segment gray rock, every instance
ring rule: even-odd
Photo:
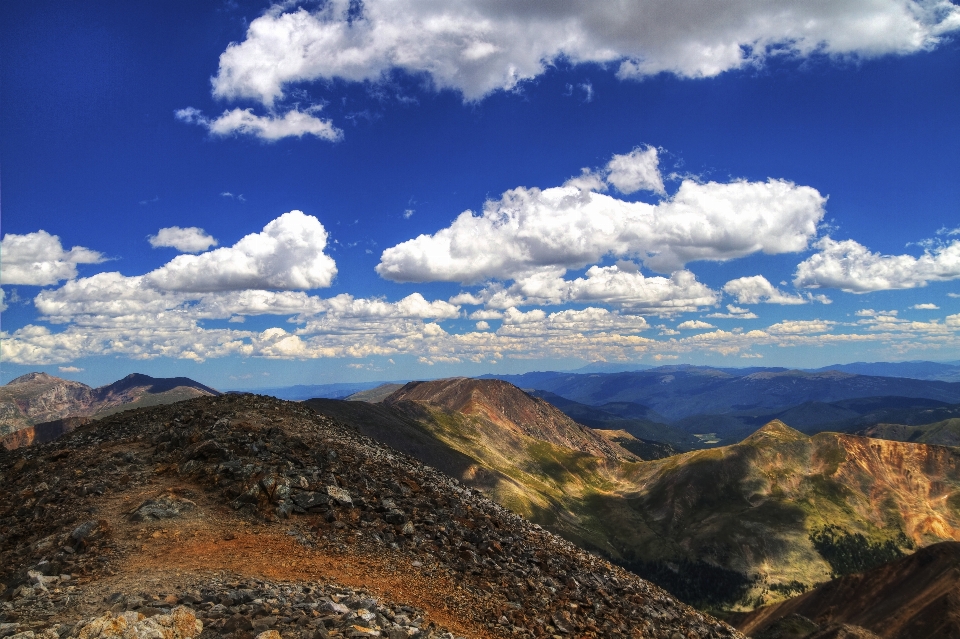
[[[327,506],[332,502],[331,497],[323,493],[308,491],[295,491],[292,496],[292,500],[296,505],[305,510]]]
[[[18,623],[0,623],[0,639],[16,634],[18,629],[21,625]]]
[[[164,519],[170,519],[180,517],[183,513],[191,511],[196,508],[196,504],[190,500],[172,495],[168,494],[154,499],[145,501],[132,513],[131,518],[135,521],[154,521]]]
[[[98,530],[100,525],[97,520],[89,520],[76,528],[72,531],[70,536],[76,543],[87,539],[94,535]]]
[[[353,506],[353,502],[351,496],[348,491],[333,485],[328,485],[326,489],[327,494],[342,506]]]

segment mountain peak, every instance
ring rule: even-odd
[[[16,378],[7,383],[7,386],[11,386],[21,384],[37,381],[38,382],[65,381],[60,378],[55,377],[43,372],[31,372]]]
[[[751,435],[742,442],[744,444],[753,444],[762,442],[775,443],[782,443],[807,440],[809,437],[801,432],[790,427],[778,419],[774,419],[766,424]]]
[[[458,413],[483,420],[501,433],[512,432],[603,458],[633,458],[630,453],[612,444],[586,427],[575,422],[557,408],[545,401],[529,395],[511,383],[496,379],[475,379],[459,377],[423,382],[411,382],[384,399],[385,404],[398,404],[405,402],[428,404],[447,412]]]

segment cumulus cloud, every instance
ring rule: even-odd
[[[706,322],[699,320],[687,320],[677,325],[677,329],[682,330],[712,329],[716,327]]]
[[[314,114],[320,107],[313,107],[305,111],[291,109],[282,114],[257,115],[250,109],[237,108],[223,112],[220,116],[214,119],[207,118],[198,109],[188,107],[175,111],[175,117],[181,121],[202,126],[208,129],[212,135],[223,137],[239,134],[251,135],[270,142],[289,137],[301,138],[305,135],[311,135],[321,139],[333,142],[342,140],[342,131],[333,125],[330,120],[318,118]]]
[[[251,289],[310,289],[330,286],[337,271],[334,260],[324,253],[328,237],[327,232],[317,218],[295,210],[284,214],[267,224],[261,233],[248,234],[232,247],[223,247],[197,255],[180,255],[158,269],[144,276],[149,285],[161,290],[203,292]]]
[[[806,304],[808,300],[798,295],[787,294],[775,287],[764,277],[760,275],[744,277],[729,281],[723,287],[724,292],[736,298],[737,303],[744,304],[756,304],[762,302],[776,304],[789,305]]]
[[[656,204],[624,201],[570,184],[544,190],[520,187],[507,192],[498,200],[487,202],[480,216],[469,210],[459,215],[451,225],[431,235],[423,235],[385,250],[376,269],[383,278],[405,282],[448,281],[470,284],[493,279],[516,279],[544,268],[575,269],[600,261],[605,256],[635,258],[657,272],[672,272],[695,260],[723,261],[760,252],[775,254],[805,250],[823,216],[825,200],[815,189],[772,178],[765,182],[701,183],[685,179],[675,194]]]
[[[599,334],[632,334],[650,329],[649,325],[643,317],[622,314],[602,308],[591,307],[581,310],[565,310],[548,314],[540,309],[524,312],[514,308],[506,309],[498,335],[516,337],[529,337],[561,334],[585,336]]]
[[[72,366],[59,366],[58,369],[60,372],[67,373],[75,373],[82,372],[86,369],[80,367]]]
[[[757,315],[747,309],[733,305],[727,305],[728,313],[722,313],[718,312],[707,315],[708,318],[729,319],[758,319]]]
[[[777,334],[794,334],[823,333],[828,331],[837,323],[833,321],[816,319],[818,320],[788,320],[771,325],[767,330],[768,333]]]
[[[817,288],[836,288],[853,293],[864,293],[873,291],[921,287],[932,281],[946,281],[960,278],[960,240],[927,248],[919,258],[908,255],[883,255],[872,251],[853,240],[837,241],[825,236],[815,244],[818,252],[798,264],[794,278],[794,285],[798,287]]]
[[[536,77],[559,58],[575,63],[619,63],[620,78],[639,78],[667,71],[683,77],[706,77],[761,62],[769,55],[851,55],[867,57],[932,49],[944,35],[960,28],[960,8],[946,0],[857,0],[839,3],[813,3],[796,0],[771,5],[744,0],[704,3],[694,0],[653,0],[623,4],[587,2],[515,4],[473,0],[457,3],[367,0],[358,16],[353,2],[334,0],[312,12],[279,3],[250,23],[244,41],[230,44],[220,57],[218,72],[213,79],[213,95],[227,99],[253,98],[272,108],[290,85],[308,81],[338,79],[356,82],[378,82],[397,69],[427,77],[434,88],[458,90],[466,100],[477,100],[494,91],[513,89],[522,81]]]
[[[60,238],[40,229],[39,231],[22,235],[7,233],[0,242],[0,255],[2,255],[2,269],[0,269],[0,285],[23,285],[46,286],[55,284],[61,281],[73,279],[77,276],[76,264],[95,264],[103,262],[106,258],[99,252],[78,245],[67,251],[61,245]]]
[[[571,303],[607,303],[630,311],[666,314],[694,311],[701,307],[715,305],[720,295],[696,279],[694,274],[686,270],[675,271],[669,278],[659,276],[645,277],[633,263],[622,262],[610,267],[594,266],[587,270],[585,276],[568,281],[562,278],[562,271],[548,269],[526,276],[508,287],[493,283],[475,294],[461,294],[450,301],[457,303],[483,304],[492,309],[504,309],[514,306]]]
[[[932,303],[918,303],[910,307],[911,309],[920,310],[938,310],[941,308],[937,305]]]
[[[652,147],[636,148],[630,153],[622,155],[614,155],[606,166],[605,174],[605,181],[613,186],[622,193],[629,194],[642,190],[652,191],[661,195],[665,195],[665,188],[659,169],[659,161],[657,149]]]
[[[198,227],[189,227],[183,228],[175,226],[160,229],[156,235],[148,236],[148,241],[153,248],[169,247],[185,253],[196,253],[205,251],[218,244],[217,240]]]
[[[493,320],[500,319],[504,316],[501,311],[493,309],[483,309],[475,311],[469,315],[469,319],[474,320]]]

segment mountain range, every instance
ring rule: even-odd
[[[530,373],[525,375],[496,377],[521,387],[547,391],[584,404],[597,405],[613,402],[632,402],[648,407],[671,421],[702,415],[753,411],[757,414],[785,409],[809,402],[827,403],[851,399],[886,396],[929,399],[947,403],[960,403],[960,383],[860,375],[835,371],[811,372],[792,370],[734,370],[687,366],[666,366],[645,371],[587,375]]]
[[[441,469],[533,521],[661,583],[686,600],[708,606],[751,608],[802,592],[848,569],[847,553],[866,558],[864,566],[899,556],[915,547],[960,537],[960,453],[945,447],[881,440],[839,433],[804,434],[774,420],[737,444],[642,461],[631,455],[629,446],[615,441],[622,450],[601,448],[583,433],[591,432],[566,416],[546,409],[543,401],[501,381],[460,379],[408,384],[379,403],[309,400],[307,406]]]
[[[695,390],[717,383],[798,385],[801,396],[824,378],[848,381],[847,388],[872,390],[889,382],[841,373],[752,372],[738,377],[726,371],[665,368],[637,373],[591,374],[575,378],[591,380],[594,401],[619,383],[621,389],[599,405],[584,404],[549,391],[525,392],[503,380],[462,378],[388,385],[359,391],[348,401],[314,398],[305,406],[443,471],[534,522],[657,582],[684,600],[716,610],[749,609],[787,599],[831,579],[866,570],[940,541],[960,539],[960,456],[954,447],[960,421],[952,418],[929,424],[924,419],[953,414],[958,405],[921,397],[867,397],[805,403],[774,413],[779,416],[731,445],[710,444],[694,434],[696,415],[668,423],[662,410],[624,398],[636,376],[660,375]],[[185,394],[214,395],[217,391],[183,378],[159,380],[135,374],[99,390],[36,373],[13,381],[6,391],[20,390],[28,401],[13,402],[28,420],[87,411],[19,429],[20,437],[45,442],[115,411],[182,400]],[[848,428],[871,421],[856,434],[821,432],[810,436],[785,424],[787,418],[807,428],[825,415]],[[919,382],[921,391],[948,393],[951,384]],[[748,422],[742,410],[725,416]],[[538,383],[550,382],[549,374],[541,374]]]
[[[218,391],[185,377],[157,378],[135,373],[113,383],[95,389],[78,382],[63,379],[43,373],[28,373],[0,387],[0,441],[7,449],[38,442],[49,441],[93,419],[99,419],[119,411],[176,402],[201,396],[220,395]]]

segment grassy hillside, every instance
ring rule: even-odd
[[[922,443],[956,447],[960,447],[960,418],[951,418],[929,424],[914,426],[899,424],[879,424],[864,430],[860,434],[869,437],[898,441]]]

